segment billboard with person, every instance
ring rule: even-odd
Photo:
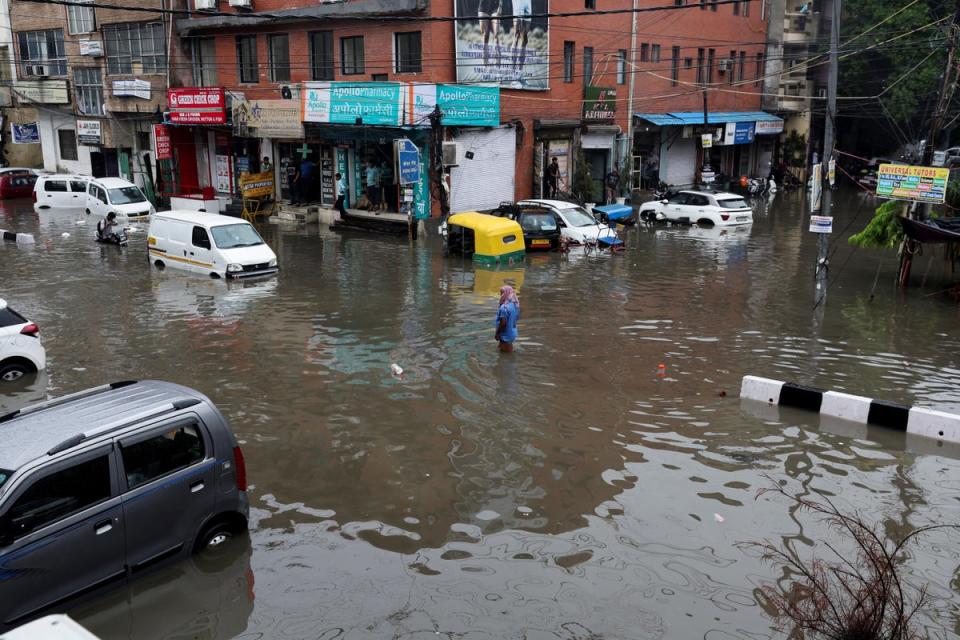
[[[544,90],[549,89],[549,45],[548,20],[545,16],[548,12],[548,0],[455,0],[456,22],[455,34],[457,79],[461,84],[491,84],[513,89]]]

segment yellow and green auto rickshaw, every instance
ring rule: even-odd
[[[474,212],[465,212],[450,216],[447,221],[446,246],[448,255],[458,255],[471,258],[476,262],[487,264],[512,264],[523,259],[525,254],[523,233],[519,223],[506,218]]]

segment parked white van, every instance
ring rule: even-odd
[[[203,212],[177,210],[157,213],[151,216],[148,237],[149,260],[160,269],[168,266],[216,277],[240,278],[272,274],[278,270],[276,256],[250,223],[239,218]]]
[[[121,220],[125,217],[129,219],[144,218],[156,212],[154,208],[137,185],[121,178],[102,178],[89,180],[86,202],[86,213],[100,216],[104,216],[113,211]]]
[[[62,208],[77,209],[84,209],[86,205],[88,181],[92,179],[88,176],[60,174],[40,175],[34,185],[33,198],[35,209],[58,209]]]

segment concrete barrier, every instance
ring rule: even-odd
[[[18,233],[0,229],[0,236],[4,241],[15,242],[18,244],[35,244],[35,240],[33,234],[23,233]]]
[[[820,414],[854,422],[879,426],[939,440],[960,443],[960,415],[944,412],[929,408],[917,407],[801,385],[753,376],[744,376],[741,387],[741,398],[773,405],[798,408],[813,411]]]

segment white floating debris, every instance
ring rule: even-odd
[[[31,245],[35,244],[35,240],[33,234],[23,233],[18,233],[16,240],[17,244]]]
[[[392,363],[390,368],[393,375],[398,377],[402,375],[403,374],[403,370],[398,364],[394,363]]]
[[[86,225],[86,220],[79,219],[81,220],[77,220],[75,224],[78,225]]]
[[[717,523],[723,523],[725,520],[720,514],[714,513],[714,518]]]
[[[67,232],[63,232],[61,235],[61,238],[69,238],[70,236],[71,235]]]
[[[485,510],[476,514],[476,516],[479,520],[488,521],[494,520],[500,517],[500,515],[498,512],[491,510]]]
[[[532,513],[532,509],[528,507],[524,506],[518,506],[517,508],[517,512],[523,515],[528,515]]]

